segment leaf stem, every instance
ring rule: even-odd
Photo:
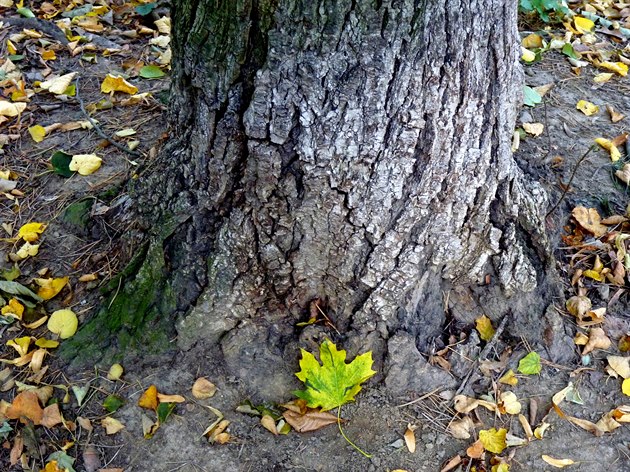
[[[338,408],[337,421],[339,430],[344,439],[356,450],[360,453],[367,458],[371,458],[373,456],[372,455],[362,450],[349,439],[344,432],[341,426],[341,419],[340,415],[341,409],[341,404]]]

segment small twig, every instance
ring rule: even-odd
[[[80,96],[79,85],[79,77],[77,77],[76,84],[76,97],[79,103],[82,112],[99,136],[107,141],[115,147],[120,150],[134,157],[142,157],[139,153],[135,152],[120,144],[105,134],[95,121],[87,112],[85,108],[84,102]]]
[[[554,206],[549,210],[545,216],[545,219],[552,214],[558,207],[568,192],[570,188],[579,166],[586,158],[589,154],[597,146],[592,145],[581,157],[577,162],[573,170],[569,180],[567,184],[564,188],[562,194]]]
[[[346,435],[343,430],[341,426],[341,418],[340,414],[341,410],[341,404],[338,408],[337,421],[338,427],[340,432],[343,437],[353,448],[359,452],[364,456],[371,459],[372,455],[364,451],[351,441]]]
[[[551,136],[548,123],[547,108],[547,101],[545,100],[543,101],[544,109],[543,107],[544,112],[545,128],[548,140],[548,149],[545,158],[551,154],[552,149],[552,145]]]

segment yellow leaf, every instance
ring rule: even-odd
[[[623,393],[628,396],[630,396],[630,378],[626,379],[625,378],[623,382],[622,383],[622,393]]]
[[[41,83],[39,87],[56,95],[62,95],[70,85],[73,79],[77,75],[76,71],[62,76],[53,78]]]
[[[4,100],[0,100],[0,116],[13,117],[17,116],[24,111],[26,107],[26,103],[14,103]]]
[[[164,16],[158,20],[154,21],[154,23],[157,28],[159,32],[168,35],[170,35],[171,29],[171,19],[168,17]]]
[[[138,92],[138,88],[129,83],[123,78],[119,76],[113,76],[108,74],[103,81],[101,85],[101,92],[106,93],[123,92],[132,95]]]
[[[114,381],[119,380],[123,372],[123,368],[120,364],[116,363],[110,367],[107,377],[110,380]]]
[[[615,74],[611,73],[598,73],[600,74],[595,75],[593,79],[594,83],[605,83],[609,81],[613,76]]]
[[[152,385],[143,393],[138,402],[138,406],[152,410],[156,410],[158,405],[157,393],[157,387],[154,385]]]
[[[526,62],[533,62],[536,58],[536,54],[532,51],[524,47],[521,47],[521,50],[522,54],[521,59]]]
[[[558,468],[562,468],[569,465],[575,464],[574,460],[568,459],[557,459],[552,457],[548,455],[542,455],[541,457],[545,462],[554,467]]]
[[[78,155],[74,155],[69,165],[69,169],[72,171],[77,171],[81,175],[87,176],[93,173],[101,167],[102,159],[94,154],[82,154]]]
[[[57,295],[66,285],[68,283],[69,277],[64,277],[60,278],[49,278],[47,279],[35,278],[34,281],[40,287],[37,293],[39,296],[45,300],[51,299]]]
[[[509,472],[510,468],[509,464],[504,463],[500,463],[492,466],[491,472]]]
[[[53,312],[48,321],[47,326],[48,330],[59,335],[61,339],[66,339],[71,337],[76,333],[78,326],[78,319],[75,313],[69,309],[63,309]]]
[[[522,39],[522,46],[529,49],[536,48],[541,48],[543,47],[543,43],[542,38],[540,35],[533,33],[529,34],[529,35]]]
[[[620,152],[613,142],[605,138],[596,138],[595,141],[596,143],[606,150],[609,151],[612,162],[615,162],[619,160],[621,156]]]
[[[19,356],[23,356],[27,354],[31,341],[31,336],[24,336],[24,337],[12,339],[6,342],[6,345],[14,348],[17,352]]]
[[[599,112],[599,107],[596,105],[592,103],[585,100],[579,100],[576,105],[576,109],[577,109],[587,116],[590,116]]]
[[[601,282],[604,280],[604,276],[600,273],[594,270],[587,270],[583,271],[583,275],[597,281]]]
[[[33,222],[22,225],[18,231],[18,238],[21,238],[28,242],[34,242],[38,239],[39,235],[45,230],[46,226],[44,223]]]
[[[514,386],[518,384],[518,379],[515,375],[514,371],[511,368],[509,371],[500,378],[499,379],[499,383],[505,384],[509,385]]]
[[[14,44],[9,40],[8,39],[6,43],[7,45],[7,52],[12,55],[13,55],[17,54],[17,50]]]
[[[486,450],[496,454],[500,454],[507,446],[506,441],[507,429],[502,428],[497,431],[495,428],[492,428],[488,430],[479,430],[479,438],[483,445]]]
[[[55,60],[56,58],[56,56],[55,51],[51,50],[47,50],[42,52],[41,56],[43,60]]]
[[[476,324],[476,328],[479,333],[481,339],[486,342],[491,340],[495,333],[491,320],[485,315],[483,315],[475,320]]]
[[[109,417],[105,417],[101,422],[102,426],[106,429],[106,434],[110,435],[115,434],[126,427],[119,421],[113,418]]]
[[[512,392],[507,391],[501,393],[500,398],[501,403],[500,406],[504,411],[504,412],[512,415],[516,415],[520,413],[522,407],[520,403],[517,399],[517,396]]]
[[[594,28],[594,22],[590,19],[579,16],[574,16],[574,24],[575,28],[578,32],[583,34],[590,33]]]
[[[59,342],[55,340],[51,340],[44,338],[39,338],[35,343],[36,346],[43,348],[55,348],[59,346]]]
[[[626,76],[628,73],[628,66],[622,62],[615,62],[606,61],[599,63],[600,67],[613,71],[622,76]]]
[[[26,241],[16,253],[19,260],[25,259],[30,256],[34,256],[38,254],[39,245],[34,245]]]
[[[1,309],[1,314],[7,316],[12,316],[17,319],[21,321],[24,310],[24,307],[17,299],[13,298],[9,300],[8,304]]]
[[[35,125],[33,126],[28,128],[28,131],[34,141],[38,143],[44,140],[44,139],[46,135],[46,131],[44,127],[40,125]]]

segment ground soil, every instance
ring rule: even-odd
[[[87,417],[96,425],[92,434],[78,428],[68,453],[77,459],[75,470],[86,470],[83,454],[89,444],[98,450],[100,466],[142,472],[242,470],[247,471],[382,471],[400,469],[411,471],[438,471],[454,455],[463,454],[474,439],[456,440],[445,430],[454,417],[451,400],[466,376],[452,374],[443,390],[428,384],[423,390],[403,392],[395,396],[377,379],[368,382],[355,402],[343,407],[345,433],[373,457],[363,457],[344,440],[334,425],[313,433],[274,436],[260,426],[259,418],[236,412],[236,407],[248,399],[258,404],[264,392],[248,391],[238,380],[227,375],[218,361],[220,354],[204,345],[185,352],[172,351],[159,356],[147,353],[148,362],[126,366],[123,381],[107,381],[106,370],[70,371],[60,361],[46,382],[92,387],[81,408],[74,399],[63,408],[66,418]],[[154,97],[147,103],[131,109],[115,108],[94,114],[107,134],[125,128],[137,129],[143,158],[133,158],[110,146],[100,148],[104,141],[95,132],[83,130],[54,135],[37,145],[22,130],[22,138],[5,146],[1,164],[21,175],[21,211],[13,211],[12,202],[2,202],[2,220],[17,227],[29,221],[50,222],[39,257],[21,267],[26,280],[47,266],[52,274],[72,276],[72,292],[48,306],[48,310],[69,303],[84,321],[102,301],[98,288],[123,267],[120,240],[129,222],[115,219],[117,204],[125,203],[127,183],[150,165],[166,130],[165,107]],[[545,103],[522,111],[521,122],[543,122],[546,131],[540,136],[523,138],[517,156],[520,166],[544,185],[553,204],[561,198],[561,186],[575,173],[571,188],[546,223],[558,260],[557,268],[565,295],[571,296],[567,252],[561,239],[572,209],[578,204],[624,215],[628,200],[627,188],[613,178],[614,170],[606,151],[596,150],[576,168],[576,164],[597,137],[614,137],[627,130],[628,117],[614,125],[603,110],[608,103],[621,113],[630,113],[630,96],[626,78],[599,85],[593,83],[594,70],[588,68],[576,77],[564,57],[549,52],[541,62],[525,68],[525,82],[532,87],[551,83],[555,85],[544,97]],[[575,345],[569,344],[557,364],[552,353],[540,352],[546,361],[540,376],[523,377],[513,390],[523,403],[526,417],[536,404],[535,424],[550,408],[551,395],[565,387],[570,380],[577,385],[584,403],[565,406],[565,413],[593,421],[612,408],[629,402],[621,392],[619,379],[609,378],[604,370],[607,351],[597,351],[585,366]],[[504,451],[513,471],[554,470],[541,459],[542,454],[575,460],[572,471],[630,471],[630,429],[626,426],[598,438],[551,412],[549,429],[543,439]],[[136,404],[141,394],[152,383],[163,393],[184,395],[187,399],[151,439],[143,439],[142,410]],[[50,172],[47,165],[50,152],[62,148],[75,154],[98,151],[105,163],[97,173],[87,177],[76,176],[66,180]],[[105,73],[122,67],[113,56],[88,67],[69,58],[59,68],[82,71],[81,99],[90,104],[102,99],[98,86]],[[604,329],[614,341],[630,330],[626,295],[610,305]],[[124,430],[109,437],[98,424],[106,413],[100,404],[111,392],[120,395],[127,403],[113,415],[126,425]],[[42,124],[86,119],[74,99],[51,111],[23,117]],[[228,429],[232,439],[225,445],[210,444],[202,433],[216,417],[207,405],[222,412],[231,423]],[[513,416],[481,412],[476,416],[477,430],[504,427],[524,438],[524,431]],[[516,369],[519,360],[527,351],[527,339],[499,339],[488,359],[496,359],[507,350],[511,350],[506,367]],[[63,432],[43,431],[40,438],[40,459],[32,460],[36,470],[45,466],[42,460],[71,437]],[[215,396],[207,400],[194,400],[189,391],[195,379],[204,375],[219,387]],[[463,391],[477,397],[493,386],[475,369],[474,381]],[[614,292],[602,284],[593,284],[590,294],[595,302],[607,304]],[[416,425],[417,450],[412,455],[401,440],[408,424]],[[84,201],[94,201],[85,218],[68,219],[67,208]],[[589,117],[575,110],[575,103],[584,98],[602,107],[600,113]],[[473,355],[479,348],[472,323],[462,330],[463,343]],[[575,331],[574,319],[564,312],[562,299],[557,304],[562,323],[561,329],[571,337]],[[141,82],[141,91],[153,91],[155,96],[168,87],[168,79]],[[471,360],[452,354],[453,373],[469,372]],[[19,329],[2,327],[2,341],[23,335]],[[78,276],[98,272],[98,281],[88,284],[75,282]],[[0,460],[2,470],[17,471],[20,467],[8,467],[5,448]],[[545,313],[540,311],[521,323],[539,323]],[[11,401],[14,391],[1,392],[0,397]],[[291,400],[291,390],[276,402]],[[45,105],[47,99],[37,95],[38,105]],[[455,471],[472,470],[465,464]],[[524,325],[524,331],[538,327]],[[2,357],[14,357],[7,350]],[[617,353],[615,345],[608,352]]]

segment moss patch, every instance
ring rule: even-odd
[[[83,235],[87,235],[88,231],[88,226],[90,219],[90,212],[94,203],[94,199],[85,199],[73,203],[66,208],[60,219],[63,224],[74,232]]]

